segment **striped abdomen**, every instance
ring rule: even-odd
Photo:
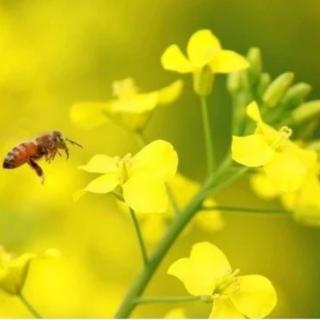
[[[11,150],[7,155],[4,160],[3,164],[3,168],[7,168],[7,169],[19,167],[20,166],[27,162],[30,158],[39,158],[38,145],[33,141],[29,142],[25,142],[20,144]]]

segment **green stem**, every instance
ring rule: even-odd
[[[204,132],[205,146],[206,150],[207,170],[208,175],[209,177],[212,173],[214,169],[214,155],[212,138],[212,134],[210,126],[209,112],[206,97],[202,96],[200,98],[201,102],[202,116]]]
[[[281,214],[289,214],[290,212],[283,209],[270,209],[250,208],[237,207],[221,206],[205,206],[201,208],[203,209],[201,210],[214,210],[228,212],[240,212],[258,214],[276,214],[274,215]]]
[[[202,296],[162,296],[160,297],[143,297],[135,299],[135,304],[147,304],[152,303],[150,304],[159,303],[171,303],[182,302],[197,301],[202,299]]]
[[[211,176],[200,190],[181,213],[177,215],[176,214],[175,219],[169,227],[166,233],[153,253],[150,257],[148,263],[135,280],[119,308],[115,316],[117,318],[128,318],[136,306],[135,300],[142,295],[146,287],[160,264],[170,248],[188,223],[199,209],[200,209],[203,201],[210,193],[212,195],[222,189],[218,185],[223,175],[223,171],[229,169],[227,168],[223,170],[218,170]],[[225,187],[230,183],[234,181],[236,176],[238,179],[240,175],[237,171],[236,174],[224,178],[223,187]]]
[[[145,267],[148,263],[148,257],[146,247],[143,238],[139,223],[139,222],[134,211],[130,207],[130,212],[133,222],[136,232],[143,260]]]
[[[21,301],[28,310],[32,315],[35,318],[42,318],[39,314],[34,308],[28,301],[21,292],[17,294],[17,295]]]

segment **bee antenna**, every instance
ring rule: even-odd
[[[74,141],[67,138],[65,138],[65,140],[73,145],[75,145],[81,148],[82,148],[84,147],[80,144]]]

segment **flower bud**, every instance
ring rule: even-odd
[[[214,78],[213,75],[211,68],[207,65],[200,70],[200,71],[193,74],[193,86],[194,90],[198,95],[203,96],[207,96],[211,94],[213,83]]]
[[[303,104],[293,111],[292,116],[293,121],[296,123],[302,123],[306,121],[310,120],[320,114],[320,100],[315,100]]]
[[[232,94],[235,94],[241,91],[241,89],[243,89],[244,82],[243,80],[244,76],[243,72],[233,72],[235,73],[230,73],[227,78],[227,87],[228,91]]]
[[[300,83],[296,84],[290,88],[289,89],[285,95],[282,101],[282,107],[288,110],[293,109],[302,103],[303,99],[310,93],[311,89],[312,89],[310,85],[306,83]]]
[[[273,108],[274,107],[281,101],[283,97],[286,93],[294,79],[294,74],[290,72],[287,72],[282,74],[275,79],[267,88],[264,94],[262,99],[265,104],[269,107]]]
[[[253,47],[254,48],[250,48],[247,55],[247,60],[248,60],[250,64],[250,68],[248,69],[250,80],[252,84],[256,84],[259,80],[260,75],[262,71],[262,65],[261,52],[259,48]]]
[[[260,97],[262,96],[269,85],[271,81],[271,77],[268,73],[264,73],[260,75],[260,77],[259,82],[257,88],[257,93],[258,97]]]

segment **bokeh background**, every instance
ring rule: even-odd
[[[138,151],[138,145],[131,135],[110,123],[98,129],[84,131],[74,127],[69,118],[70,106],[77,101],[90,100],[102,101],[111,98],[111,82],[130,76],[135,78],[139,86],[147,91],[164,86],[177,78],[176,74],[165,72],[158,61],[164,49],[171,43],[177,43],[183,47],[191,34],[201,28],[210,28],[221,40],[225,47],[245,54],[249,47],[257,46],[262,49],[265,67],[273,76],[285,71],[294,71],[297,79],[313,85],[313,98],[320,95],[319,31],[320,19],[320,8],[318,0],[236,0],[152,0],[90,0],[67,1],[61,0],[0,0],[0,153],[2,158],[17,143],[51,129],[59,129],[69,137],[82,143],[85,149],[71,149],[71,160],[58,159],[51,164],[43,163],[47,179],[44,186],[27,166],[12,171],[0,170],[0,243],[10,251],[17,254],[27,251],[39,252],[52,247],[60,249],[63,255],[60,259],[35,261],[31,267],[24,293],[43,317],[111,317],[140,267],[140,255],[131,221],[117,206],[111,196],[87,195],[75,204],[71,195],[93,177],[77,170],[77,166],[85,162],[94,154],[103,153],[114,155]],[[177,258],[188,254],[193,243],[207,239],[216,244],[225,252],[233,266],[239,268],[243,274],[256,273],[265,275],[271,279],[278,291],[279,303],[271,316],[278,317],[320,317],[320,254],[320,230],[296,224],[290,217],[225,213],[225,228],[218,232],[193,231],[179,238],[149,285],[146,295],[186,295],[181,283],[165,274],[168,265]],[[186,84],[181,98],[170,107],[157,110],[145,133],[148,139],[164,138],[173,143],[179,153],[181,173],[201,182],[206,172],[199,103],[192,93],[190,79],[186,78]],[[214,99],[210,98],[214,139],[221,156],[225,150],[229,138],[230,102],[225,89],[225,77],[217,78]],[[230,205],[273,207],[278,204],[261,202],[251,191],[246,181],[241,181],[217,197],[222,203]],[[30,316],[18,299],[0,291],[0,317]],[[133,314],[137,317],[163,317],[168,310],[179,305],[157,305],[139,306]],[[183,305],[189,317],[207,317],[209,307],[194,302]]]

